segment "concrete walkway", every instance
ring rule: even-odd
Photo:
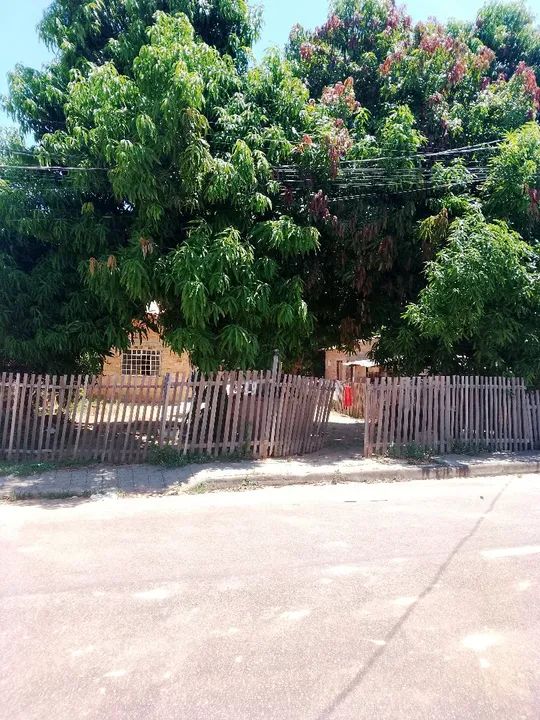
[[[189,465],[181,468],[158,467],[146,464],[117,466],[95,465],[86,468],[60,469],[24,477],[12,475],[0,476],[0,497],[13,499],[82,496],[115,491],[128,494],[145,493],[174,494],[186,491],[220,489],[242,489],[267,485],[274,486],[313,483],[408,481],[412,480],[490,476],[514,473],[520,474],[540,472],[540,453],[496,454],[477,456],[451,455],[435,458],[426,463],[415,463],[385,458],[367,459],[362,456],[362,440],[363,424],[353,419],[333,414],[325,447],[317,453],[288,459],[270,459],[262,461],[222,462]]]

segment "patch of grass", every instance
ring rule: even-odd
[[[430,460],[433,456],[433,451],[413,442],[400,445],[392,445],[388,450],[388,457],[399,459],[404,459],[417,462],[424,462]]]
[[[489,452],[489,448],[485,442],[481,441],[477,443],[472,441],[454,440],[451,447],[450,452],[455,454],[470,455],[474,455],[483,454]]]
[[[254,480],[250,480],[249,478],[245,478],[244,480],[237,484],[230,486],[225,486],[218,484],[203,482],[193,486],[189,487],[185,490],[185,494],[194,495],[223,491],[235,492],[239,492],[257,489],[261,487],[260,483]]]
[[[81,499],[88,499],[92,497],[112,495],[119,497],[126,497],[129,495],[125,491],[115,488],[108,488],[106,489],[72,490],[30,491],[15,489],[6,494],[0,496],[0,502],[14,502],[38,500],[58,500]]]
[[[71,469],[83,467],[88,467],[95,463],[90,460],[67,460],[63,461],[21,462],[17,463],[6,461],[0,461],[0,476],[12,475],[18,477],[26,477],[56,470],[63,469]]]
[[[211,489],[208,484],[203,482],[193,486],[189,488],[185,491],[185,494],[193,495],[204,494],[210,491]]]
[[[189,453],[185,454],[170,446],[153,446],[148,449],[147,463],[154,465],[169,467],[184,467],[191,464],[202,464],[214,462],[239,462],[251,458],[250,453],[243,449],[240,449],[229,454],[215,456],[204,453]]]

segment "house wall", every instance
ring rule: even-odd
[[[367,376],[369,370],[370,375],[379,372],[377,367],[370,368],[358,367],[345,367],[343,363],[357,359],[366,359],[373,346],[374,342],[373,340],[362,342],[357,345],[356,353],[347,353],[334,349],[329,349],[325,351],[325,378],[335,380],[348,380],[351,376],[344,374],[348,371],[354,373],[354,379],[358,379]],[[340,367],[337,363],[342,363]]]
[[[162,377],[169,373],[174,374],[179,373],[188,375],[191,371],[191,364],[187,353],[180,355],[175,353],[163,344],[158,334],[152,331],[148,331],[147,338],[143,337],[141,341],[137,340],[131,345],[132,349],[138,349],[159,350],[161,353],[161,358],[160,371],[158,377]],[[115,355],[106,359],[102,372],[103,376],[122,375],[122,358],[121,353],[116,353]]]

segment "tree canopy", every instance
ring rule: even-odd
[[[134,328],[154,327],[175,351],[187,350],[200,368],[264,366],[276,347],[289,362],[327,345],[353,346],[356,340],[379,334],[378,358],[398,371],[519,373],[538,380],[539,288],[540,34],[532,15],[521,2],[487,2],[472,23],[414,23],[392,0],[333,0],[325,25],[309,31],[296,25],[283,55],[273,50],[258,64],[249,55],[261,18],[244,0],[54,0],[39,28],[56,59],[41,71],[18,66],[11,76],[7,108],[34,140],[29,148],[17,134],[5,135],[0,145],[0,358],[12,366],[62,370],[98,364],[111,348],[126,348]],[[158,320],[145,311],[152,300],[161,306]],[[467,310],[459,313],[459,298],[466,298]]]
[[[294,27],[286,52],[296,74],[309,88],[312,103],[329,105],[336,118],[335,143],[319,131],[304,139],[296,151],[310,170],[287,175],[296,198],[302,194],[306,178],[315,175],[325,207],[315,223],[321,232],[320,251],[308,257],[307,306],[317,308],[317,330],[325,344],[353,345],[356,338],[381,335],[377,355],[380,361],[402,372],[416,372],[425,368],[444,372],[466,367],[469,372],[518,372],[538,381],[540,374],[531,339],[538,333],[538,306],[532,297],[523,295],[520,320],[515,314],[525,287],[539,285],[538,244],[539,233],[538,192],[539,31],[532,16],[522,3],[490,2],[481,9],[475,22],[441,24],[434,20],[413,25],[409,17],[389,0],[334,0],[326,24],[312,31]],[[453,325],[457,304],[447,303],[449,293],[464,296],[460,282],[477,295],[475,322]],[[500,281],[519,266],[528,280],[503,285],[509,296],[493,294]],[[315,159],[325,147],[329,157],[338,158],[336,168],[322,173]],[[472,262],[478,251],[488,266],[489,282],[477,284],[478,263]],[[500,248],[505,244],[515,262],[509,262],[505,252],[489,252],[488,237]],[[471,232],[470,243],[458,243],[458,239],[467,227]],[[516,250],[525,242],[530,254]],[[475,207],[474,220],[463,218]],[[457,267],[464,269],[458,280],[454,276]],[[501,317],[493,299],[499,297]]]
[[[208,3],[208,15],[201,17],[200,3],[172,2],[168,11],[148,15],[151,3],[53,3],[41,30],[60,50],[55,72],[70,79],[58,98],[47,84],[47,103],[57,103],[58,128],[42,133],[43,111],[24,70],[12,76],[12,102],[25,119],[22,127],[35,129],[37,143],[28,155],[15,144],[5,150],[10,158],[21,158],[5,172],[0,202],[2,222],[2,354],[26,366],[64,367],[79,357],[102,357],[114,347],[126,347],[134,319],[151,324],[145,309],[154,300],[160,305],[159,329],[167,343],[177,351],[188,350],[199,367],[258,365],[267,361],[276,347],[289,357],[300,351],[311,322],[293,259],[317,248],[318,232],[307,222],[298,222],[272,205],[278,189],[272,175],[272,164],[283,160],[292,145],[287,136],[296,133],[282,118],[301,124],[300,111],[308,100],[304,87],[276,56],[248,72],[238,58],[240,39],[247,41],[257,32],[244,0]],[[131,14],[150,24],[139,32]],[[51,169],[42,172],[32,167],[39,160]]]

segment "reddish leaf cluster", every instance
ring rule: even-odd
[[[365,225],[360,228],[357,233],[358,238],[363,241],[369,242],[376,238],[377,236],[384,228],[385,223],[378,222]]]
[[[150,238],[142,237],[139,240],[139,242],[143,256],[145,259],[147,255],[152,253],[154,249],[154,243]]]
[[[491,49],[485,46],[483,46],[477,53],[474,60],[474,64],[476,68],[482,71],[486,71],[488,69],[495,58],[495,52]]]
[[[379,245],[378,252],[381,258],[381,268],[388,269],[392,268],[395,249],[395,244],[394,239],[390,236],[385,236],[381,241]]]
[[[537,83],[535,74],[533,69],[525,64],[522,60],[518,65],[515,72],[515,76],[521,76],[525,92],[530,95],[534,101],[536,109],[540,109],[540,89]]]
[[[428,102],[430,106],[434,106],[439,104],[443,102],[444,98],[442,94],[439,92],[435,92],[437,93],[434,93],[428,97]]]
[[[341,320],[339,331],[341,342],[345,345],[354,345],[357,343],[360,336],[360,327],[357,321],[354,318],[348,317]]]
[[[358,265],[355,269],[353,283],[354,289],[365,297],[369,295],[373,286],[373,282],[371,276],[364,265]]]
[[[309,148],[313,145],[313,139],[310,135],[306,134],[304,134],[301,141],[297,147],[298,152],[303,153]]]
[[[353,145],[353,141],[346,127],[339,127],[336,122],[336,131],[326,137],[327,149],[328,157],[330,165],[330,173],[332,178],[337,177],[340,159],[345,156],[348,151]]]
[[[392,6],[387,17],[385,32],[389,33],[399,27],[410,28],[412,24],[412,20],[410,16],[406,14],[404,8],[399,8],[395,6]]]
[[[307,61],[311,60],[315,51],[314,45],[308,42],[303,42],[300,47],[300,55],[302,60]]]
[[[452,87],[457,84],[462,80],[465,75],[466,71],[466,66],[462,59],[458,59],[450,71],[448,78],[449,83]]]
[[[420,49],[428,53],[428,54],[432,54],[437,50],[443,46],[442,40],[440,36],[436,34],[425,34],[421,39],[419,45]]]
[[[404,56],[404,52],[402,50],[398,50],[388,55],[384,62],[380,65],[379,69],[380,73],[384,76],[389,74],[394,64],[402,60]]]
[[[327,220],[330,216],[330,212],[328,208],[328,197],[324,194],[322,190],[319,190],[313,197],[310,203],[309,211],[314,220]]]
[[[281,194],[284,205],[289,209],[291,208],[294,203],[294,193],[291,187],[285,187]]]
[[[322,93],[321,101],[324,105],[331,106],[336,106],[341,104],[345,105],[349,111],[353,112],[360,106],[356,99],[354,87],[354,81],[352,77],[348,77],[344,82],[339,82],[332,86],[325,87]]]
[[[345,238],[346,230],[345,224],[334,214],[331,219],[333,229],[337,237],[342,240]]]
[[[532,188],[527,186],[526,190],[529,196],[530,202],[530,211],[532,215],[536,216],[540,215],[540,206],[539,208],[540,200],[540,194],[538,188]]]
[[[319,28],[317,28],[316,32],[319,36],[323,36],[338,30],[342,28],[344,24],[338,15],[334,14],[330,16],[325,24]]]

